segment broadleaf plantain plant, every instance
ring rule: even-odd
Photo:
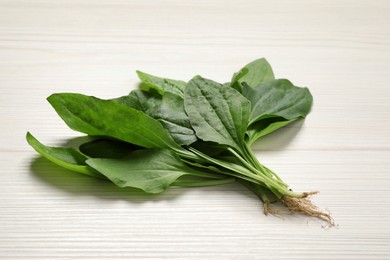
[[[314,192],[295,192],[274,172],[259,162],[251,149],[251,145],[259,138],[308,115],[312,104],[312,97],[308,89],[294,86],[291,82],[285,79],[276,79],[268,62],[262,58],[250,63],[233,75],[231,82],[223,84],[198,76],[194,77],[188,82],[163,78],[136,71],[141,81],[141,89],[132,91],[129,95],[109,100],[105,100],[80,94],[64,93],[50,95],[47,99],[59,115],[71,129],[84,133],[96,139],[83,144],[77,149],[45,146],[27,132],[27,141],[36,151],[54,163],[75,172],[110,181],[120,187],[134,187],[149,193],[159,193],[171,186],[205,186],[225,184],[238,181],[252,191],[264,202],[264,213],[273,213],[269,204],[279,200],[292,210],[333,222],[331,217],[328,213],[320,211],[308,198]]]

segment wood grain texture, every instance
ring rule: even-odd
[[[2,166],[0,197],[0,259],[252,259],[390,259],[390,173],[390,89],[388,81],[390,67],[390,1],[257,1],[253,0],[215,1],[140,1],[96,1],[0,0],[0,161]],[[112,185],[68,172],[37,156],[26,143],[24,136],[28,129],[44,142],[54,145],[63,144],[68,138],[79,136],[66,127],[44,99],[53,92],[79,92],[106,98],[121,96],[137,86],[136,69],[159,75],[186,80],[197,74],[224,82],[229,80],[232,73],[248,62],[259,57],[266,57],[273,66],[277,77],[288,78],[297,85],[309,87],[314,97],[314,107],[308,118],[276,133],[255,144],[256,153],[262,162],[274,169],[297,191],[321,190],[314,200],[321,208],[331,210],[339,228],[323,229],[319,221],[296,215],[286,215],[281,218],[263,216],[260,201],[238,184],[194,189],[182,188],[172,189],[159,196],[146,196],[136,190],[116,188]]]

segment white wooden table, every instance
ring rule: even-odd
[[[149,259],[156,258],[179,259],[390,259],[390,118],[390,1],[244,1],[179,1],[127,1],[123,0],[99,1],[0,0],[0,157],[0,259]],[[123,189],[66,171],[39,157],[27,144],[24,138],[27,129],[48,145],[61,145],[69,138],[81,135],[68,129],[44,99],[53,92],[77,92],[108,98],[126,94],[137,85],[135,70],[139,69],[158,75],[187,80],[197,73],[222,82],[229,81],[231,74],[248,62],[259,57],[266,57],[273,66],[276,76],[288,78],[297,85],[309,87],[314,97],[314,108],[306,120],[273,134],[254,146],[262,162],[275,170],[297,191],[321,190],[314,200],[322,208],[332,212],[339,228],[323,229],[320,221],[297,215],[286,215],[282,218],[263,215],[260,200],[238,184],[204,188],[184,188],[172,189],[158,196],[146,196],[137,191]]]

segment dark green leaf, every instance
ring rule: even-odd
[[[252,88],[247,85],[244,86],[242,94],[251,101],[251,111],[249,124],[251,124],[262,119],[276,117],[282,117],[287,120],[290,120],[300,118],[304,118],[310,111],[312,101],[312,97],[308,89],[294,86],[291,82],[285,79],[279,79],[265,83],[255,89]]]
[[[164,128],[168,130],[173,139],[180,145],[188,145],[198,140],[192,128],[188,117],[184,109],[184,100],[179,96],[168,92],[162,95],[147,92],[139,90],[136,90],[131,92],[128,96],[121,97],[115,100],[118,102],[141,111],[160,121]]]
[[[164,78],[159,77],[155,76],[139,71],[137,71],[138,78],[142,81],[143,85],[143,87],[141,84],[141,88],[145,90],[152,89],[154,89],[158,91],[161,95],[167,92],[169,92],[180,96],[183,97],[184,89],[187,83],[183,81]]]
[[[122,159],[88,159],[87,164],[99,171],[119,187],[132,187],[141,189],[148,193],[158,193],[163,191],[173,183],[180,177],[187,174],[197,175],[197,172],[185,165],[175,153],[165,149],[142,149],[134,152]]]
[[[155,96],[151,93],[146,92],[139,90],[134,90],[129,93],[129,95],[118,97],[120,98],[110,99],[121,104],[125,105],[129,107],[145,113],[147,109],[145,105],[146,102],[142,102],[150,97],[154,97]]]
[[[162,100],[162,104],[159,110],[156,112],[156,116],[164,127],[168,130],[175,141],[181,145],[189,145],[198,140],[192,127],[188,116],[185,111],[184,106],[184,99],[176,95],[169,93],[165,93]]]
[[[104,176],[94,170],[85,164],[87,157],[83,155],[74,149],[72,148],[52,147],[46,146],[41,143],[32,135],[28,132],[26,136],[27,142],[39,153],[44,157],[49,160],[58,165],[69,170],[91,176],[99,178],[104,178]]]
[[[81,152],[89,157],[96,158],[122,158],[126,156],[133,151],[140,149],[141,147],[128,143],[114,140],[102,139],[97,139],[80,145],[79,149]]]
[[[295,121],[296,119],[289,120],[285,120],[284,118],[275,117],[277,118],[269,118],[258,121],[249,126],[246,132],[246,136],[247,136],[246,140],[248,144],[248,145],[252,145],[255,141],[261,137],[273,132]]]
[[[199,140],[190,146],[201,152],[210,156],[214,156],[219,154],[227,149],[226,145],[221,145],[217,143],[204,141],[202,140]]]
[[[243,83],[243,82],[247,83],[250,87],[255,88],[262,84],[262,83],[267,82],[274,79],[274,75],[271,67],[267,60],[263,58],[253,61],[248,64],[238,72],[234,74],[232,79],[231,86],[241,92],[242,88],[239,83]]]
[[[300,118],[304,118],[310,111],[312,103],[312,97],[308,89],[294,86],[291,82],[285,79],[278,79],[265,83],[254,89],[243,83],[244,86],[242,94],[251,101],[251,111],[250,120],[247,132],[247,143],[250,145],[259,138],[291,123]]]
[[[187,85],[185,92],[185,109],[190,119],[193,128],[199,138],[205,141],[209,141],[229,146],[240,151],[243,146],[244,137],[248,122],[250,110],[250,102],[234,89],[222,85],[213,81],[202,78],[198,76],[192,79]]]
[[[158,121],[142,112],[110,100],[102,100],[94,97],[77,94],[64,93],[62,94],[53,94],[47,99],[67,125],[74,130],[82,132],[92,136],[107,136],[147,148],[169,148],[180,152],[182,149],[171,137],[169,134]]]

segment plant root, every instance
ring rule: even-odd
[[[325,221],[331,226],[334,226],[334,220],[331,216],[330,213],[319,210],[317,206],[313,204],[313,203],[309,198],[309,196],[318,193],[316,192],[304,192],[304,197],[298,198],[287,196],[282,196],[281,200],[286,207],[291,211],[299,212],[304,214],[308,216],[315,217]]]
[[[280,215],[279,211],[275,210],[270,207],[270,202],[266,201],[263,204],[263,212],[265,215],[269,215],[270,214],[275,216],[279,216]]]

